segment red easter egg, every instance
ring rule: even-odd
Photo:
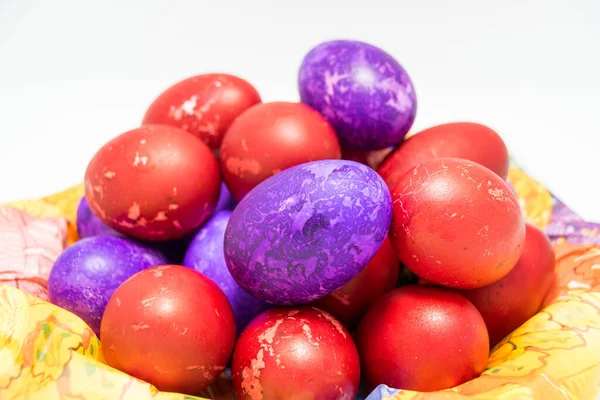
[[[340,289],[314,302],[314,306],[330,313],[347,327],[353,327],[372,303],[383,294],[395,288],[398,281],[400,270],[400,265],[389,240],[386,238],[379,250],[362,271]]]
[[[382,163],[378,170],[379,174],[384,178],[389,188],[393,189],[398,180],[407,172],[420,163],[439,158],[462,158],[478,163],[490,169],[503,179],[507,176],[509,165],[509,158],[506,146],[502,139],[496,132],[484,125],[468,122],[455,122],[435,126],[415,134],[399,145]]]
[[[303,104],[287,102],[275,102],[256,105],[243,113],[234,121],[224,137],[220,151],[220,162],[224,180],[233,197],[239,201],[255,186],[267,178],[287,168],[310,161],[341,158],[341,151],[337,137],[332,127],[319,113]]]
[[[490,341],[492,347],[538,312],[554,281],[555,256],[551,243],[543,232],[531,224],[527,224],[524,249],[519,260],[515,266],[505,277],[490,285],[477,289],[467,290],[462,292],[475,306],[481,313],[489,331]]]
[[[110,366],[153,384],[160,390],[195,394],[214,381],[224,369],[233,349],[235,338],[235,323],[230,305],[224,293],[208,278],[195,270],[181,266],[167,265],[147,269],[132,276],[115,291],[104,312],[100,334],[105,358]]]
[[[410,285],[393,290],[377,300],[361,320],[357,337],[357,342],[361,358],[363,375],[372,387],[381,384],[400,389],[423,391],[432,391],[450,388],[475,378],[483,372],[488,358],[489,345],[488,334],[483,319],[477,310],[466,298],[455,292],[448,289],[421,285]]]
[[[232,369],[234,388],[240,400],[284,399],[288,400],[301,399],[354,399],[357,392],[360,378],[359,358],[354,342],[348,331],[330,314],[312,307],[278,308],[269,310],[258,316],[248,325],[239,338],[233,354]]]
[[[118,231],[142,240],[162,241],[179,238],[201,225],[214,211],[220,191],[220,176],[217,159],[203,142],[179,129],[162,125],[145,125],[139,128],[123,133],[107,143],[94,155],[87,168],[85,176],[85,195],[91,209],[103,222]]]
[[[161,124],[168,125],[183,129],[200,139],[212,149],[218,149],[225,133],[234,119],[247,109],[261,101],[260,95],[250,83],[236,76],[225,74],[203,74],[186,79],[170,87],[157,97],[148,109],[143,119],[143,124]]]
[[[516,264],[522,252],[525,236],[525,222],[516,196],[507,183],[489,169],[473,162],[461,159],[446,158],[431,160],[420,164],[402,177],[393,190],[392,224],[390,230],[390,239],[401,262],[418,276],[435,284],[460,289],[469,289],[486,286],[504,277]]]

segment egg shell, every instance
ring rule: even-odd
[[[76,218],[76,224],[79,237],[82,238],[105,235],[123,237],[127,237],[126,235],[115,230],[109,227],[97,216],[93,213],[84,195],[78,206]],[[144,244],[157,250],[164,254],[171,263],[179,264],[182,261],[188,245],[194,232],[181,238],[163,242],[153,242],[139,241]]]
[[[354,342],[346,329],[328,313],[312,307],[279,308],[266,311],[251,322],[241,335],[235,347],[232,363],[233,384],[239,400],[285,399],[290,400],[321,399],[355,399],[360,379],[360,361]]]
[[[554,268],[555,264],[555,255],[550,241],[542,231],[533,225],[527,223],[525,242],[523,252],[516,265],[505,277],[490,285],[480,288],[460,292],[470,300],[481,313],[488,329],[492,347],[536,314],[540,309],[555,280]]]
[[[311,161],[325,159],[339,159],[341,155],[339,143],[334,131],[326,120],[317,112],[302,104],[287,102],[273,102],[256,105],[245,112],[234,121],[223,139],[220,155],[220,161],[223,177],[233,197],[239,201],[255,186],[267,178],[287,168]]]
[[[338,290],[312,303],[313,306],[328,312],[350,329],[354,328],[356,324],[372,303],[384,294],[396,287],[400,273],[400,265],[390,242],[387,238],[375,255],[362,271]]]
[[[105,307],[116,288],[127,279],[134,274],[149,267],[166,264],[167,260],[160,252],[129,239],[111,236],[98,236],[80,240],[69,247],[57,258],[50,272],[48,280],[48,297],[52,303],[74,313],[84,320],[97,335],[100,331],[100,323]]]
[[[469,122],[454,122],[435,126],[424,130],[412,136],[398,146],[392,153],[388,155],[377,170],[392,190],[399,179],[408,171],[420,163],[437,158],[449,157],[466,159],[480,164],[490,169],[503,179],[507,177],[509,166],[509,157],[507,148],[501,137],[493,130],[485,125]]]
[[[331,124],[339,137],[342,147],[352,149],[365,151],[382,149],[400,143],[409,131],[415,119],[417,107],[417,101],[413,83],[404,68],[390,55],[381,49],[363,42],[350,40],[335,40],[322,43],[313,48],[303,59],[299,72],[299,90],[302,103],[309,105],[323,115]]]
[[[374,303],[360,323],[357,336],[357,344],[361,358],[363,376],[371,387],[381,384],[406,390],[433,391],[450,388],[475,378],[483,372],[488,359],[489,346],[488,333],[484,322],[478,311],[465,297],[449,289],[420,285],[410,285],[389,292]]]
[[[506,182],[490,170],[479,164],[464,159],[440,158],[419,164],[400,179],[393,190],[393,214],[390,239],[401,262],[418,276],[439,285],[460,289],[472,289],[488,285],[504,277],[516,264],[522,252],[525,238],[525,221],[520,208],[518,199]]]
[[[391,197],[385,183],[375,171],[359,163],[343,160],[323,160],[303,164],[286,170],[264,181],[248,194],[234,210],[225,232],[225,256],[228,268],[239,285],[256,297],[273,304],[302,304],[318,299],[338,289],[359,273],[375,254],[386,237],[391,217]]]
[[[226,295],[232,307],[236,322],[238,333],[256,316],[267,309],[270,305],[252,296],[238,285],[230,274],[225,261],[224,250],[224,238],[226,227],[231,215],[231,211],[225,210],[219,212],[203,225],[193,238],[188,248],[183,261],[184,266],[190,267],[212,279]]]
[[[179,238],[200,226],[214,211],[218,199],[221,180],[217,161],[208,147],[198,139],[177,128],[158,125],[146,125],[120,135],[107,143],[94,155],[87,168],[85,176],[85,195],[93,212],[111,228],[141,240],[164,241]]]
[[[234,119],[247,109],[261,101],[260,95],[250,83],[239,77],[227,74],[205,74],[191,77],[177,83],[167,89],[155,99],[146,112],[142,124],[161,124],[173,126],[184,130],[200,139],[212,149],[218,149],[225,133]]]
[[[134,275],[120,286],[111,298],[103,317],[100,336],[103,346],[103,353],[109,365],[152,384],[162,391],[196,394],[217,379],[231,356],[235,338],[235,324],[231,308],[223,292],[207,277],[189,268],[173,265],[166,265],[148,269]]]

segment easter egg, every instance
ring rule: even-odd
[[[396,289],[388,293],[375,302],[360,322],[357,337],[357,344],[361,358],[363,375],[371,387],[381,384],[400,389],[422,391],[432,391],[450,388],[475,378],[482,373],[487,363],[489,348],[488,333],[483,319],[477,310],[465,297],[448,289],[421,285],[411,285]]]
[[[311,303],[316,307],[330,313],[347,327],[352,328],[372,303],[385,293],[395,288],[397,284],[400,272],[400,265],[389,240],[387,238],[375,255],[363,270],[338,290]]]
[[[177,128],[158,125],[145,125],[139,128],[123,133],[107,143],[94,155],[87,168],[85,176],[85,196],[94,214],[113,229],[141,240],[163,241],[180,238],[201,225],[214,211],[219,195],[221,180],[217,161],[208,147],[200,140]]]
[[[390,55],[381,49],[363,42],[348,40],[335,40],[322,43],[312,49],[303,59],[299,72],[299,91],[302,102],[315,109],[329,121],[337,133],[342,147],[365,151],[382,149],[400,143],[408,132],[414,122],[417,106],[416,94],[411,79],[401,65]]]
[[[167,261],[161,253],[147,246],[125,238],[110,236],[96,236],[77,241],[63,252],[56,260],[50,272],[48,280],[48,295],[50,302],[72,312],[81,318],[98,334],[100,330],[100,323],[105,307],[116,288],[132,275],[149,267],[165,264]]]
[[[387,156],[378,169],[378,173],[382,176],[390,188],[392,190],[399,179],[408,171],[420,163],[433,159],[447,157],[467,159],[487,167],[503,179],[507,176],[509,165],[509,158],[506,145],[498,134],[487,126],[475,123],[465,122],[455,122],[435,126],[424,130],[410,137],[394,150],[391,154]]]
[[[360,379],[360,363],[356,347],[348,331],[328,313],[312,307],[280,308],[268,310],[254,319],[243,332],[235,347],[232,363],[233,384],[239,400],[284,399],[292,400],[297,399],[355,399]]]
[[[245,112],[232,123],[223,140],[220,152],[220,160],[223,177],[233,197],[239,201],[255,186],[267,178],[287,168],[310,161],[326,159],[339,159],[341,154],[339,143],[334,131],[326,120],[315,111],[302,104],[286,102],[273,102],[256,105]]]
[[[515,266],[506,276],[490,285],[481,288],[463,291],[462,294],[470,300],[481,313],[488,329],[491,345],[493,346],[536,314],[540,309],[554,282],[555,255],[551,243],[543,232],[531,224],[527,224],[524,248],[520,258]]]
[[[486,286],[504,277],[516,264],[523,250],[525,235],[525,222],[516,196],[505,181],[489,169],[468,160],[451,158],[442,158],[428,161],[420,164],[401,177],[393,191],[393,214],[390,239],[401,262],[417,275],[435,284],[460,289],[471,289]]]
[[[143,119],[143,124],[160,124],[173,126],[185,130],[200,139],[212,149],[218,149],[225,133],[234,119],[247,109],[261,101],[259,94],[255,88],[245,80],[235,76],[226,74],[204,74],[185,79],[168,88],[154,100],[148,109]]]
[[[193,238],[188,248],[183,261],[184,266],[190,267],[212,279],[226,295],[232,307],[236,322],[237,329],[240,333],[250,320],[270,306],[268,304],[254,297],[241,288],[235,281],[228,270],[225,260],[223,245],[226,227],[231,215],[231,211],[224,210],[217,213],[206,222]]]
[[[126,281],[115,291],[108,304],[102,321],[100,337],[103,345],[103,353],[109,365],[119,370],[151,383],[160,390],[192,394],[196,394],[216,379],[224,369],[231,355],[235,338],[235,324],[231,308],[223,292],[207,277],[189,268],[173,265],[166,265],[148,269],[136,274]]]
[[[322,160],[303,164],[283,171],[265,180],[250,192],[237,206],[231,216],[225,232],[224,248],[227,265],[233,277],[240,286],[256,297],[272,304],[302,304],[318,299],[340,288],[360,272],[376,253],[386,237],[391,218],[391,196],[382,178],[373,170],[364,165],[352,161],[338,160]]]

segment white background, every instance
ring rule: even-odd
[[[81,181],[89,158],[106,140],[138,125],[149,103],[164,89],[182,78],[205,72],[228,72],[244,77],[257,87],[265,101],[297,100],[296,71],[305,53],[317,43],[334,38],[352,38],[370,42],[392,53],[409,72],[416,87],[419,104],[414,130],[453,120],[470,120],[485,123],[501,133],[518,162],[584,217],[600,222],[600,168],[597,160],[600,125],[600,1],[485,1],[481,0],[463,1],[350,1],[305,0],[283,1],[66,1],[0,0],[0,202],[55,192]]]

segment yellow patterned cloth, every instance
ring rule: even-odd
[[[452,389],[431,393],[420,393],[380,387],[370,394],[369,399],[528,399],[595,399],[600,389],[600,235],[596,225],[584,222],[573,214],[541,185],[516,168],[511,168],[509,181],[520,199],[527,220],[551,232],[557,260],[556,269],[557,282],[546,302],[545,308],[495,347],[491,354],[487,368],[481,377]],[[104,363],[100,343],[91,330],[77,316],[12,287],[0,285],[0,400],[29,398],[34,399],[192,399],[196,397],[160,392],[150,385],[111,368]],[[82,194],[81,185],[64,192],[36,201],[17,202],[12,205],[39,217],[65,217],[68,223],[70,244],[77,239],[74,224],[77,204]],[[216,399],[234,399],[227,379],[223,378],[203,394]]]

